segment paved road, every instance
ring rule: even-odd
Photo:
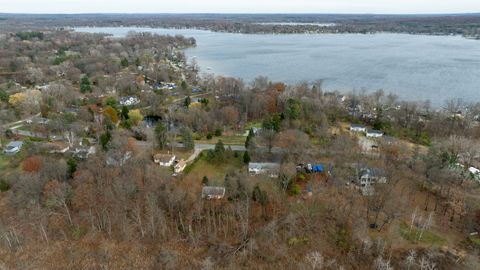
[[[188,163],[193,162],[198,156],[202,151],[208,150],[212,150],[215,148],[215,144],[195,144],[195,146],[194,153],[185,161]],[[246,149],[244,145],[225,145],[225,149],[226,148],[230,147],[233,151],[246,151]]]
[[[40,113],[37,114],[18,121],[5,124],[0,127],[7,128],[7,129],[12,127],[13,125],[15,129],[21,127],[23,123],[36,117],[39,117],[40,115]]]
[[[202,151],[211,150],[215,149],[215,144],[195,144],[194,152],[192,154],[186,161],[188,163],[193,162],[198,156]],[[246,149],[244,145],[225,145],[226,148],[230,147],[233,151],[246,151]],[[137,145],[148,147],[152,146],[151,142],[141,141],[136,141]],[[176,143],[175,146],[180,148],[183,147],[183,143]]]
[[[190,98],[194,98],[203,96],[211,94],[207,92],[208,93],[204,93],[193,95],[191,95]],[[186,97],[182,97],[184,98],[179,98],[172,101],[172,103],[176,103],[179,102],[184,101]]]

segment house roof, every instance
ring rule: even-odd
[[[367,133],[374,134],[383,134],[383,132],[378,130],[368,130]]]
[[[351,124],[350,127],[353,128],[365,128],[365,126],[360,124]]]
[[[385,170],[384,170],[380,168],[373,168],[365,167],[360,170],[360,176],[368,175],[372,177],[380,177],[385,175]]]
[[[480,170],[474,167],[471,167],[468,169],[470,173],[475,174],[480,174]]]
[[[202,189],[202,197],[207,196],[218,196],[223,197],[225,194],[225,187],[218,187],[208,186],[204,186]]]
[[[280,168],[280,164],[278,163],[260,163],[250,162],[249,165],[249,169],[278,169]]]
[[[177,167],[184,166],[186,165],[186,161],[182,159],[179,161],[178,162],[175,166]]]

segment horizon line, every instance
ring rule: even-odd
[[[464,12],[442,13],[435,13],[437,12],[429,13],[382,13],[360,12],[332,13],[326,12],[322,13],[302,12],[292,12],[288,13],[280,12],[267,12],[253,13],[231,12],[90,12],[68,13],[45,13],[15,12],[0,12],[0,15],[365,15],[402,16],[424,16],[459,15],[480,15],[480,11],[475,12]]]

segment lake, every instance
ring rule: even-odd
[[[122,27],[120,28],[74,28],[82,32],[103,32],[119,37],[125,36],[129,31],[148,32],[174,35],[179,34],[197,39],[197,47],[185,50],[188,59],[196,58],[202,72],[241,78],[248,82],[260,75],[266,76],[275,81],[282,81],[290,84],[304,81],[311,82],[318,79],[324,79],[324,89],[345,92],[365,90],[371,92],[379,89],[393,93],[406,100],[429,100],[435,105],[442,105],[446,99],[460,98],[466,101],[480,101],[480,41],[471,40],[456,36],[432,36],[384,33],[367,35],[357,34],[294,34],[290,35],[218,33],[209,31],[186,29],[162,29]]]

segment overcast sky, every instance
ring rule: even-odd
[[[473,13],[480,12],[480,0],[136,0],[132,1],[118,0],[0,0],[0,13],[130,13],[404,13]]]

